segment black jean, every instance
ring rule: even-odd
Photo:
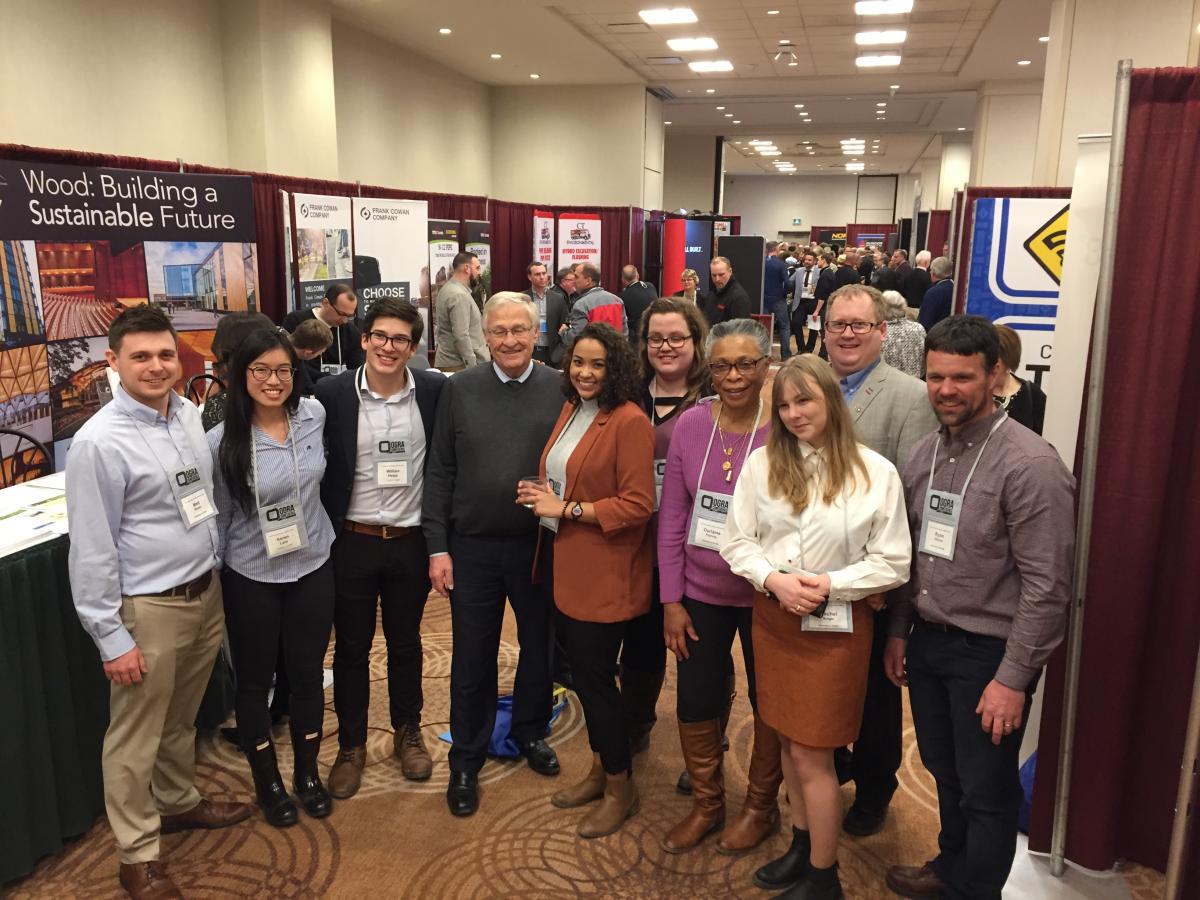
[[[617,662],[628,621],[598,623],[576,620],[559,611],[557,618],[558,626],[563,632],[570,661],[575,690],[583,708],[590,748],[599,754],[605,773],[617,775],[631,770],[630,746],[617,679]]]
[[[960,632],[941,632],[918,621],[907,644],[907,668],[910,696],[921,760],[936,780],[940,813],[939,854],[932,864],[946,885],[947,898],[1000,898],[1015,855],[1018,813],[1023,796],[1018,774],[1019,751],[1037,679],[1027,688],[1022,725],[995,746],[981,727],[981,718],[975,711],[983,692],[996,673],[1005,652],[1004,639]]]
[[[659,593],[659,578],[657,566],[653,569],[652,601],[648,612],[629,621],[621,651],[620,668],[650,674],[665,673],[667,652],[663,632],[663,607],[657,600]]]
[[[240,744],[247,750],[271,736],[271,725],[267,699],[275,670],[278,649],[282,641],[288,675],[289,707],[293,732],[305,734],[321,731],[324,712],[323,665],[333,620],[334,584],[332,563],[328,559],[320,568],[294,582],[269,583],[248,579],[226,566],[221,575],[226,620],[237,678],[235,705]]]
[[[727,702],[728,677],[732,669],[731,648],[735,635],[740,638],[747,676],[748,696],[753,709],[757,710],[751,623],[753,608],[714,605],[685,596],[681,601],[691,620],[699,641],[686,637],[689,658],[677,661],[677,716],[681,722],[690,723],[719,719],[724,713]]]
[[[395,728],[419,725],[423,699],[421,680],[423,665],[420,625],[430,587],[426,542],[418,528],[401,537],[385,538],[343,531],[333,543],[332,556],[336,580],[334,678],[334,697],[339,726],[339,745],[345,748],[364,746],[366,739],[370,690],[369,656],[376,628],[376,606],[380,606],[387,651],[387,674],[391,725]]]
[[[858,737],[854,743],[851,772],[856,788],[856,805],[873,810],[885,809],[898,785],[897,773],[902,760],[902,701],[900,689],[886,677],[883,662],[888,636],[889,608],[876,612],[862,723]]]
[[[482,768],[495,722],[498,679],[497,662],[506,598],[513,607],[520,650],[514,685],[511,734],[519,743],[545,736],[552,708],[550,600],[543,585],[532,583],[532,569],[536,547],[536,535],[509,537],[465,536],[451,533],[449,542],[454,574],[454,588],[451,595],[453,646],[450,686],[450,727],[454,742],[448,755],[451,771],[476,773]]]

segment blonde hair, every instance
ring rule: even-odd
[[[810,505],[808,468],[805,464],[799,441],[785,426],[779,412],[784,387],[791,384],[802,396],[811,395],[813,384],[823,396],[826,404],[825,455],[827,465],[824,470],[822,501],[832,503],[847,487],[859,484],[856,472],[861,474],[864,485],[869,486],[870,480],[866,465],[859,451],[853,424],[835,375],[829,364],[812,353],[791,357],[776,373],[772,391],[772,425],[767,444],[769,468],[768,488],[771,496],[789,501],[797,515]]]

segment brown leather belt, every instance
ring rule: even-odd
[[[210,587],[213,577],[213,571],[209,570],[200,576],[187,583],[173,587],[164,591],[143,595],[156,597],[169,598],[195,599]]]
[[[343,523],[343,530],[355,533],[373,536],[388,540],[405,536],[420,531],[419,526],[389,526],[355,522],[346,519]]]

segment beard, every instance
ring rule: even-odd
[[[480,274],[480,276],[471,275],[469,279],[469,285],[472,290],[474,290],[478,288],[482,282],[482,278]]]

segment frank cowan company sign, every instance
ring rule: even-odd
[[[255,238],[254,210],[250,178],[238,176],[198,175],[56,165],[0,160],[0,239],[40,240],[189,241],[253,242]]]

